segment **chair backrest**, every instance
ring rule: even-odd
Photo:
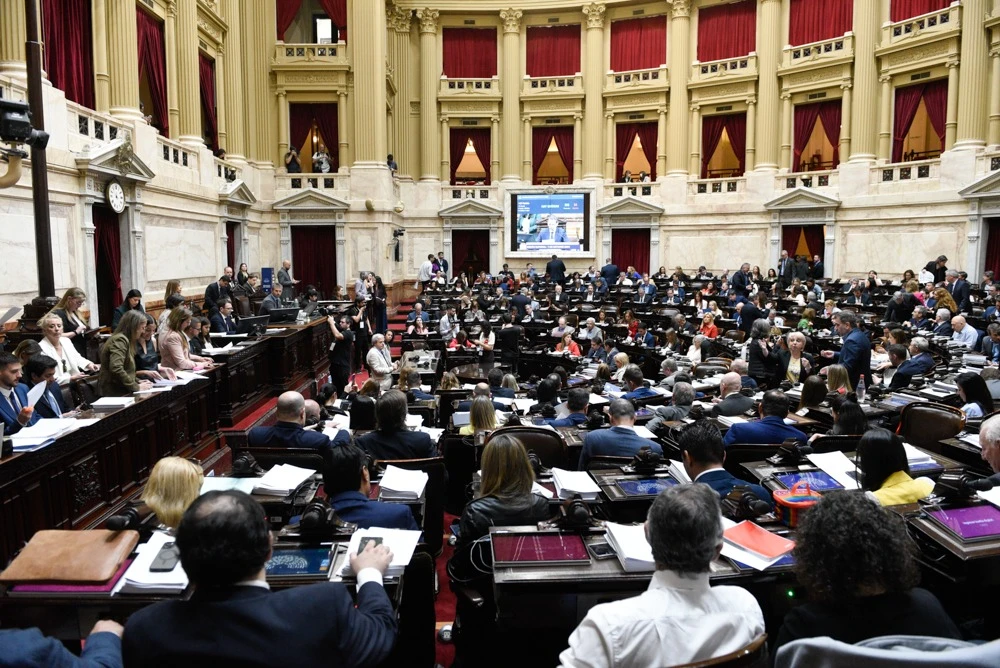
[[[240,294],[235,296],[234,306],[239,317],[251,317],[253,314],[249,298],[244,294]]]
[[[438,406],[438,422],[437,426],[441,428],[448,428],[452,416],[454,412],[454,402],[468,399],[471,395],[470,390],[438,390],[435,394],[439,397]]]
[[[349,409],[350,421],[349,425],[352,430],[356,429],[371,430],[376,428],[376,420],[375,401],[368,397],[359,397],[352,402]]]
[[[446,483],[445,506],[446,512],[460,516],[466,504],[470,499],[470,487],[474,474],[479,468],[478,459],[473,436],[463,436],[453,433],[445,432],[439,442],[439,448],[442,454],[448,474]]]
[[[723,366],[727,369],[731,368],[732,359],[724,357],[710,357],[702,362],[703,364],[707,364]]]
[[[782,444],[733,444],[726,447],[725,469],[738,477],[744,475],[742,464],[748,462],[764,460],[778,453]]]
[[[303,468],[315,470],[321,473],[325,472],[328,462],[320,450],[310,448],[258,447],[243,446],[234,452],[234,458],[244,452],[252,455],[257,462],[262,468],[267,469],[279,464],[289,464]]]
[[[633,461],[633,457],[602,455],[591,457],[587,463],[586,470],[593,470],[617,468],[628,465]]]
[[[746,337],[746,331],[735,329],[737,330],[730,330],[725,333],[725,336],[733,340],[738,343],[744,342]]]
[[[72,406],[76,406],[84,403],[91,404],[96,401],[101,397],[98,387],[98,376],[92,376],[76,381],[70,382],[70,389],[72,397]]]
[[[696,365],[694,368],[694,376],[696,379],[700,379],[728,372],[729,367],[721,364],[702,363]]]
[[[964,429],[966,420],[961,410],[947,405],[931,402],[915,402],[905,405],[901,413],[897,433],[907,442],[917,446],[930,445],[946,439],[952,438]]]
[[[486,440],[487,445],[497,434],[505,434],[519,439],[526,449],[535,453],[545,468],[557,467],[564,468],[568,467],[568,452],[566,443],[561,434],[553,430],[527,425],[504,427],[493,431]]]
[[[762,668],[767,665],[768,651],[766,642],[767,634],[765,633],[755,639],[747,645],[735,651],[722,656],[702,661],[693,662],[676,666],[674,668],[705,668],[712,667],[719,668],[723,667],[738,668]]]
[[[423,520],[424,541],[427,545],[430,552],[436,556],[441,554],[443,547],[445,484],[446,472],[444,458],[440,457],[393,460],[376,460],[376,464],[381,467],[390,464],[399,468],[425,471],[428,475],[428,481],[425,490],[425,498]]]
[[[844,452],[856,451],[861,435],[824,435],[818,437],[810,443],[814,453],[821,454],[839,451]]]

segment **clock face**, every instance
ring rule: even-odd
[[[126,204],[124,190],[120,183],[114,181],[108,184],[106,191],[106,196],[108,203],[116,213],[120,213],[125,210]]]

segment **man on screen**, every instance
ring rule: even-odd
[[[540,242],[567,242],[566,229],[559,226],[559,219],[552,215],[544,217],[542,221],[546,225],[540,229],[538,240]]]

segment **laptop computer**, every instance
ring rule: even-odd
[[[270,323],[293,322],[297,319],[300,309],[297,307],[293,307],[289,308],[277,308],[269,310]]]
[[[264,333],[267,325],[270,319],[270,315],[264,315],[260,316],[242,318],[238,321],[236,329],[236,334],[260,335]]]

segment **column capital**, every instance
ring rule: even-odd
[[[745,101],[748,106],[753,106],[757,104],[757,97],[752,95],[747,97]]]
[[[524,123],[529,123],[529,125],[531,121],[531,117],[527,115],[522,115],[521,119],[523,124]]]
[[[224,57],[225,55],[225,46],[223,42],[220,42],[216,48],[216,53],[217,57]]]
[[[888,74],[881,74],[879,77],[879,82],[883,84],[885,84],[891,82],[892,77]]]
[[[690,15],[692,0],[667,0],[671,6],[671,16],[674,18],[688,18]]]
[[[167,0],[166,5],[166,10],[167,18],[175,19],[177,16],[177,0]]]
[[[787,91],[783,91],[780,95],[780,99],[784,101],[785,100],[790,100],[792,96],[791,92]]]
[[[689,108],[690,111],[696,113],[700,112],[701,105],[699,104],[691,104]]]
[[[956,54],[949,56],[945,64],[946,68],[951,69],[958,68],[960,64],[959,56]]]
[[[419,22],[419,29],[421,34],[427,33],[436,34],[438,29],[439,11],[434,9],[426,8],[416,9],[416,15]]]
[[[447,115],[443,115],[439,116],[439,121],[442,123],[448,123],[449,121],[449,116]]]
[[[577,112],[573,114],[573,118],[575,122],[583,120],[584,117],[582,113]]]
[[[662,106],[657,108],[657,112],[659,115],[663,115],[667,114],[668,110],[667,106]]]
[[[840,87],[843,91],[851,90],[853,86],[853,84],[851,80],[846,80],[841,82]]]
[[[587,29],[603,29],[604,25],[604,17],[606,9],[605,5],[600,3],[593,2],[582,7],[582,11],[587,17]]]
[[[282,88],[276,89],[276,93],[279,98],[284,98],[286,95],[286,90]]]
[[[409,33],[412,19],[412,14],[411,10],[402,9],[394,4],[390,4],[386,6],[386,15],[388,28],[398,33]]]
[[[1000,47],[996,48],[994,48],[990,49],[989,54],[990,58],[1000,58]]]
[[[500,122],[500,116],[498,115],[492,115],[490,118],[492,124],[496,124]]]
[[[520,9],[508,8],[500,12],[500,17],[503,23],[503,27],[504,33],[519,33],[520,29],[520,24],[523,13]]]
[[[605,119],[609,120],[613,120],[614,116],[614,112],[605,112],[604,117],[605,115]]]

